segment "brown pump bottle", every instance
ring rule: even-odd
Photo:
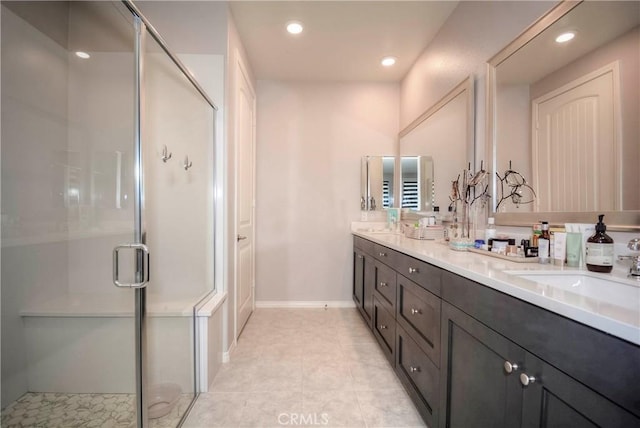
[[[589,271],[607,273],[612,271],[614,259],[614,240],[606,234],[606,226],[603,222],[604,215],[602,213],[599,217],[599,222],[595,225],[596,233],[587,240],[586,247],[586,266]]]

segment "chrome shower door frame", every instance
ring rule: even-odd
[[[168,47],[164,40],[131,0],[121,0],[134,17],[135,33],[134,59],[135,64],[134,101],[135,128],[134,145],[135,190],[134,201],[134,246],[142,246],[146,249],[147,239],[147,233],[145,217],[145,190],[143,156],[145,148],[145,142],[143,138],[143,108],[145,99],[144,76],[145,65],[144,61],[145,43],[147,35],[151,36],[160,46],[167,55],[203,98],[212,107],[215,128],[215,114],[218,108],[208,95],[184,65]],[[136,386],[136,423],[138,428],[148,427],[148,403],[146,389],[148,385],[147,312],[147,292],[146,285],[135,289],[135,348]],[[185,420],[198,395],[197,384],[197,373],[194,373],[194,398],[182,417],[179,424]],[[145,279],[143,270],[137,269],[136,282],[141,282]],[[146,260],[140,260],[145,256],[144,252],[138,252],[138,266],[145,266]],[[196,335],[195,308],[194,308],[193,331]],[[194,349],[194,356],[198,355],[197,349]],[[197,347],[197,340],[194,340],[194,346]],[[194,370],[198,366],[194,363]]]

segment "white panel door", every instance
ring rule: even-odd
[[[236,118],[236,226],[237,233],[236,260],[236,292],[235,296],[236,308],[236,337],[240,334],[254,308],[255,265],[255,250],[254,239],[255,221],[254,217],[255,209],[255,109],[255,93],[247,76],[246,70],[236,52],[236,76],[237,88],[235,96],[237,101]]]
[[[619,195],[620,187],[615,172],[619,170],[619,144],[616,140],[617,135],[616,128],[616,69],[615,64],[575,81],[551,93],[537,99],[532,102],[533,120],[533,172],[534,188],[538,195],[536,201],[537,211],[602,211],[619,209]]]

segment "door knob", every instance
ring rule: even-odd
[[[238,235],[237,236],[237,242],[239,242],[239,241],[247,239],[247,237],[246,236]]]
[[[409,267],[408,271],[409,271],[410,274],[414,273],[418,273],[418,268]]]

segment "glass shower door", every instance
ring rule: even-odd
[[[112,250],[119,244],[136,242],[136,198],[140,193],[136,166],[135,75],[135,42],[134,17],[121,2],[24,2],[2,2],[2,279],[2,426],[130,426],[136,423],[136,393],[134,289],[114,287],[112,275]],[[133,251],[120,252],[119,281],[140,282],[133,268]]]
[[[144,43],[142,101],[145,190],[145,219],[146,243],[152,254],[150,280],[146,289],[147,314],[146,319],[147,406],[151,426],[162,420],[162,426],[175,426],[185,414],[197,393],[196,330],[194,307],[213,287],[213,140],[215,111],[153,36],[147,32]],[[192,55],[189,60],[198,61],[198,55]]]

